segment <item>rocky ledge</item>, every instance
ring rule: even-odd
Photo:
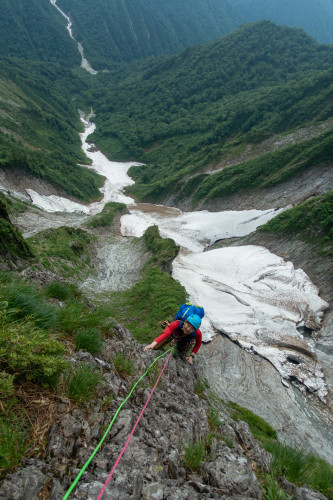
[[[255,471],[270,471],[270,455],[259,447],[245,422],[233,420],[221,401],[214,397],[214,404],[219,416],[218,432],[210,433],[209,451],[198,472],[192,474],[186,467],[184,457],[186,444],[205,439],[210,430],[208,414],[211,402],[197,395],[195,389],[200,373],[198,366],[191,366],[180,359],[171,357],[165,371],[139,424],[103,496],[105,500],[143,499],[147,500],[241,499],[249,498],[262,499],[263,495]],[[0,500],[62,499],[82,467],[89,458],[109,425],[117,409],[128,394],[131,388],[155,357],[156,353],[143,353],[142,346],[135,341],[130,332],[120,325],[115,325],[115,335],[106,342],[103,354],[97,358],[88,353],[80,351],[69,356],[72,363],[88,362],[103,372],[103,382],[93,402],[75,406],[65,398],[61,399],[58,405],[56,418],[49,429],[45,453],[38,457],[26,459],[23,467],[7,476],[0,488]],[[165,356],[158,361],[121,410],[107,437],[69,498],[76,499],[96,499],[136,420],[166,359]],[[115,369],[113,361],[116,354],[122,352],[130,357],[135,367],[135,375],[123,378]],[[326,499],[322,495],[306,488],[297,488],[284,480],[284,488],[289,491],[294,499]]]

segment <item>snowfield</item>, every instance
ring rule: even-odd
[[[286,262],[263,247],[255,246],[232,247],[203,251],[216,240],[247,235],[282,211],[273,209],[261,211],[257,210],[214,212],[202,211],[184,213],[176,208],[134,203],[133,199],[123,194],[123,188],[134,183],[126,172],[133,163],[111,162],[91,144],[87,143],[87,137],[95,130],[95,125],[81,116],[85,129],[81,136],[83,150],[92,161],[91,169],[105,176],[106,180],[102,189],[103,199],[88,206],[55,196],[42,196],[29,189],[29,194],[35,205],[49,212],[74,212],[92,215],[101,211],[108,201],[126,202],[130,213],[121,217],[121,231],[123,236],[140,237],[149,226],[158,225],[161,236],[173,238],[182,249],[173,264],[173,276],[186,288],[192,301],[205,307],[206,314],[202,326],[204,340],[208,341],[218,332],[222,332],[245,349],[268,359],[280,373],[285,385],[288,379],[295,381],[301,390],[315,393],[324,402],[327,392],[321,367],[317,363],[314,350],[315,341],[311,335],[303,336],[305,326],[310,331],[319,329],[324,310],[329,306],[319,296],[317,289],[301,269],[296,270],[291,262]],[[103,282],[103,287],[107,290],[107,282]]]

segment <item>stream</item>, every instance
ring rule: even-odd
[[[209,246],[217,240],[247,235],[279,213],[274,207],[268,210],[252,210],[213,212],[205,211],[183,212],[177,208],[135,202],[123,193],[123,188],[134,183],[127,173],[130,166],[140,164],[109,161],[93,144],[87,142],[88,136],[95,130],[95,125],[81,113],[85,129],[81,136],[83,150],[92,161],[90,168],[106,177],[102,190],[103,199],[87,206],[58,196],[44,196],[31,189],[27,191],[34,205],[49,213],[50,217],[71,218],[71,224],[78,225],[89,216],[99,213],[107,202],[115,201],[127,204],[130,213],[121,217],[121,232],[124,242],[118,244],[117,259],[114,259],[115,245],[101,248],[99,257],[102,267],[101,278],[90,285],[102,291],[118,289],[119,285],[110,276],[124,276],[124,269],[131,268],[131,279],[122,283],[127,288],[137,280],[135,254],[126,242],[133,237],[140,237],[149,225],[158,225],[161,236],[173,238],[182,249],[173,264],[172,276],[185,286],[191,301],[204,306],[206,314],[202,324],[203,340],[208,343],[201,349],[202,364],[211,385],[222,395],[239,402],[262,416],[278,429],[280,436],[297,444],[316,450],[319,455],[333,463],[333,419],[327,403],[329,393],[323,370],[316,355],[316,343],[313,336],[303,336],[304,329],[318,330],[328,304],[320,298],[318,290],[305,273],[263,247],[253,245],[209,250]],[[263,372],[271,375],[265,380],[266,390],[254,391]],[[234,360],[229,367],[227,360],[229,356]],[[223,383],[224,378],[228,378],[230,385]],[[252,368],[261,366],[259,372]],[[113,272],[105,272],[106,267]],[[89,287],[89,280],[84,285]]]

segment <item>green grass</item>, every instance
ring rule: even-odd
[[[231,415],[234,420],[241,420],[247,422],[254,437],[260,440],[270,439],[277,440],[277,434],[275,430],[263,419],[246,408],[242,407],[235,402],[229,401],[228,404],[229,408],[232,410]]]
[[[218,410],[212,406],[210,406],[207,411],[207,417],[209,425],[210,431],[214,433],[216,433],[223,422],[220,417]]]
[[[122,292],[110,294],[111,300],[110,305],[113,317],[126,326],[133,334],[138,341],[142,343],[149,343],[161,333],[161,320],[172,318],[179,308],[180,305],[186,301],[186,293],[184,287],[165,272],[154,267],[149,269],[141,280],[130,289]]]
[[[318,248],[320,254],[333,258],[333,190],[326,194],[318,197],[313,198],[280,214],[258,229],[269,233],[281,233],[298,236],[297,237],[313,244]]]
[[[65,277],[79,276],[87,273],[90,269],[90,255],[89,251],[92,238],[87,232],[79,228],[65,227],[61,227],[56,229],[49,229],[31,237],[28,241],[40,262],[45,268],[50,270]]]
[[[280,486],[278,482],[273,476],[269,474],[265,474],[264,479],[264,485],[263,485],[259,483],[263,492],[264,500],[290,500],[290,496],[286,494]]]
[[[0,472],[9,472],[17,466],[21,464],[22,457],[28,448],[27,436],[27,432],[23,425],[21,425],[17,422],[13,423],[13,421],[7,422],[1,418],[0,421]]]
[[[8,301],[8,308],[12,310],[15,317],[19,319],[23,319],[29,317],[33,318],[36,325],[41,328],[52,329],[57,326],[57,313],[56,308],[52,305],[47,303],[41,296],[41,293],[36,288],[26,284],[22,284],[14,283],[14,284],[4,289],[0,290],[0,295]]]
[[[125,211],[126,205],[122,203],[112,202],[108,202],[104,207],[101,213],[96,215],[90,219],[86,226],[93,228],[111,226],[116,216]]]
[[[32,206],[28,203],[20,200],[10,195],[7,196],[0,192],[0,201],[5,204],[7,210],[9,214],[11,214],[22,213],[26,211],[29,206]]]
[[[145,232],[143,238],[147,248],[153,252],[153,255],[146,265],[149,266],[153,266],[157,267],[162,270],[166,271],[170,271],[172,262],[177,256],[181,247],[175,244],[174,240],[170,238],[161,238],[159,231],[158,226],[155,225],[148,228]]]
[[[99,329],[95,328],[88,328],[79,331],[75,336],[75,346],[77,350],[82,349],[89,352],[94,355],[98,354],[102,351],[104,342],[103,338]]]
[[[132,360],[123,353],[118,353],[113,360],[114,365],[118,373],[123,376],[132,375],[134,374],[134,365]]]
[[[98,386],[101,382],[101,375],[91,364],[87,363],[78,364],[71,376],[68,385],[68,395],[70,399],[77,403],[86,402],[92,400],[96,392]]]
[[[184,464],[187,470],[192,473],[199,472],[200,468],[203,461],[207,460],[208,454],[207,444],[205,440],[201,438],[201,440],[186,444],[184,447]]]
[[[207,380],[202,381],[201,379],[197,379],[195,387],[195,392],[199,397],[200,399],[204,399],[205,397],[205,393],[206,389],[209,389],[209,385],[207,381]]]
[[[33,257],[33,252],[29,245],[23,238],[21,233],[10,221],[8,213],[8,204],[0,198],[0,256],[15,260],[18,258],[27,259]]]
[[[112,336],[114,331],[113,329],[114,321],[111,317],[111,311],[108,305],[102,304],[92,308],[92,307],[83,300],[76,299],[78,300],[71,300],[58,310],[58,328],[62,333],[73,335],[82,329],[96,328],[98,327],[102,334],[105,335]]]
[[[264,477],[264,490],[265,499],[270,500],[287,498],[281,489],[278,484],[278,479],[282,476],[295,485],[300,486],[305,483],[311,488],[322,493],[333,500],[333,467],[324,460],[312,454],[309,454],[302,450],[282,444],[277,441],[277,432],[263,419],[249,410],[233,402],[228,402],[227,406],[231,411],[231,416],[236,420],[242,420],[248,423],[253,436],[261,442],[261,446],[267,451],[272,454],[272,460],[270,473]]]
[[[75,285],[71,283],[67,283],[59,281],[53,281],[45,287],[44,292],[46,297],[58,299],[58,300],[63,302],[72,299],[76,298],[81,295],[78,289]]]
[[[178,253],[179,247],[170,239],[162,239],[156,226],[152,226],[145,232],[143,239],[147,247],[153,254],[152,258],[145,265],[141,280],[128,290],[109,294],[111,314],[116,320],[125,325],[140,343],[149,343],[161,333],[161,321],[172,318],[182,303],[186,302],[187,297],[185,288],[177,281],[172,278],[165,270],[170,268],[172,261]]]
[[[333,146],[333,138],[332,131],[328,131],[318,137],[304,141],[298,144],[292,145],[280,150],[267,153],[261,155],[256,158],[234,165],[229,166],[218,172],[207,177],[200,185],[194,196],[194,201],[197,202],[201,199],[209,200],[215,198],[225,197],[238,192],[251,189],[254,187],[260,187],[264,189],[281,183],[291,178],[300,172],[315,165],[330,161],[331,153]]]
[[[291,482],[299,486],[305,483],[313,489],[322,493],[332,500],[333,496],[333,467],[323,460],[312,454],[308,454],[302,450],[298,449],[272,441],[265,441],[265,449],[273,454],[273,460],[271,466],[271,474],[276,479],[283,475]]]
[[[67,367],[67,363],[64,358],[65,346],[56,339],[48,332],[37,327],[34,322],[28,319],[22,322],[14,322],[6,316],[6,312],[0,312],[0,367],[8,373],[15,375],[15,379],[22,379],[34,381],[53,386],[57,384],[60,376]]]

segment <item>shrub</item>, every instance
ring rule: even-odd
[[[69,380],[68,391],[69,398],[76,402],[89,401],[94,397],[97,387],[101,382],[101,375],[91,364],[87,363],[80,363],[75,369]]]
[[[114,359],[113,358],[114,365],[116,369],[120,375],[132,375],[134,372],[134,367],[133,362],[130,358],[126,357],[124,353],[118,353]]]
[[[0,372],[0,399],[1,397],[5,398],[13,394],[14,390],[13,382],[14,376],[9,374],[5,372]]]
[[[80,331],[76,334],[75,339],[75,345],[77,350],[82,349],[87,351],[94,355],[100,353],[103,347],[103,339],[100,330],[93,328],[89,328]]]

